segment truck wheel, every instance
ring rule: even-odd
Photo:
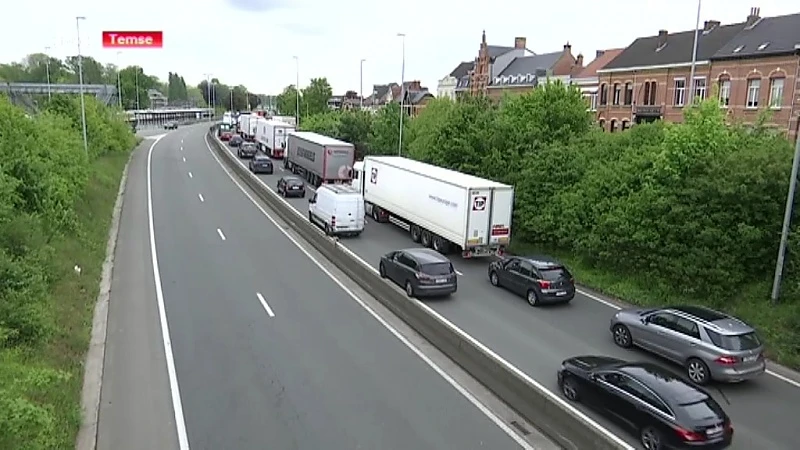
[[[415,225],[411,225],[410,230],[411,240],[418,243],[420,241],[421,237],[421,231],[419,226]]]
[[[444,239],[438,236],[433,236],[432,241],[433,249],[442,254],[447,254],[449,251],[449,242]]]
[[[421,244],[425,247],[426,247],[430,248],[432,244],[432,237],[430,232],[426,230],[423,229],[421,233]]]

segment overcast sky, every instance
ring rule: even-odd
[[[326,76],[337,94],[359,89],[360,60],[365,58],[363,78],[365,93],[373,83],[400,82],[403,44],[397,33],[407,34],[405,80],[420,80],[435,93],[436,83],[461,61],[475,59],[484,28],[490,45],[513,45],[515,36],[527,36],[528,48],[538,53],[557,51],[569,40],[575,55],[582,51],[589,62],[597,49],[625,47],[637,37],[656,34],[660,28],[675,32],[694,28],[697,2],[693,0],[642,0],[627,2],[609,2],[590,0],[559,2],[512,0],[492,0],[484,3],[476,0],[407,0],[396,2],[381,0],[137,0],[119,1],[97,0],[48,0],[13,1],[5,7],[0,32],[0,61],[15,61],[50,46],[55,57],[77,54],[75,15],[86,16],[80,27],[83,53],[106,63],[117,61],[116,51],[102,48],[101,31],[164,30],[164,49],[124,50],[117,63],[124,65],[140,64],[147,72],[166,80],[168,71],[179,72],[189,84],[198,84],[208,72],[227,84],[243,84],[256,93],[276,93],[296,80],[293,55],[299,56],[300,85],[305,86],[310,78]],[[800,12],[799,3],[785,0],[704,0],[701,20],[719,20],[726,24],[744,20],[751,6],[760,6],[762,16]]]

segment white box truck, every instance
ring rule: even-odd
[[[353,175],[353,166],[355,159],[355,149],[353,144],[342,141],[312,132],[300,132],[289,133],[287,150],[284,160],[284,168],[305,177],[309,183],[316,186],[332,183],[350,183]]]
[[[258,145],[260,150],[270,157],[278,159],[283,159],[287,146],[287,140],[289,133],[294,132],[296,127],[280,121],[272,120],[258,120],[255,135],[255,140]]]
[[[280,121],[295,127],[297,126],[297,122],[296,117],[292,116],[282,116],[276,115],[270,119]]]
[[[258,121],[262,121],[266,120],[257,115],[253,114],[245,114],[240,116],[240,132],[243,138],[248,141],[255,141],[255,134],[257,127]]]
[[[514,187],[406,158],[395,156],[368,156],[362,161],[355,163],[353,185],[359,187],[364,196],[366,213],[377,222],[390,222],[409,231],[412,240],[443,253],[448,253],[453,250],[460,251],[464,258],[481,257],[503,253],[510,242],[514,195]]]

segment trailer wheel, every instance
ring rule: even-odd
[[[423,229],[421,235],[421,244],[425,247],[431,247],[432,243],[432,237],[430,232],[426,230]]]
[[[419,226],[415,225],[411,225],[410,230],[411,240],[417,243],[420,242],[421,236],[421,230]]]
[[[447,254],[449,251],[449,242],[446,240],[438,236],[433,236],[432,242],[433,246],[433,249],[442,254]]]

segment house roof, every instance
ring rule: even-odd
[[[659,35],[638,38],[601,70],[656,66],[685,63],[691,62],[695,31],[691,30],[667,35],[666,45],[659,49]],[[706,61],[744,28],[744,23],[730,25],[718,26],[707,32],[698,32],[698,40],[697,61]]]
[[[423,99],[427,97],[434,97],[431,93],[426,90],[422,91],[414,91],[408,90],[405,102],[414,105],[419,103]]]
[[[587,65],[575,78],[589,78],[597,76],[597,71],[605,67],[610,62],[623,52],[624,48],[620,48],[616,49],[610,49],[606,50]]]
[[[561,51],[544,54],[520,57],[515,58],[498,76],[509,76],[535,74],[536,70],[551,70],[564,53]]]
[[[800,14],[763,18],[759,20],[752,26],[743,29],[716,52],[710,59],[743,58],[785,54],[797,52],[800,48],[796,47],[800,44]]]
[[[492,61],[496,58],[515,49],[514,47],[501,46],[487,45],[488,56]]]
[[[448,76],[458,79],[468,74],[468,71],[473,69],[474,62],[471,61],[467,62],[461,62]]]

